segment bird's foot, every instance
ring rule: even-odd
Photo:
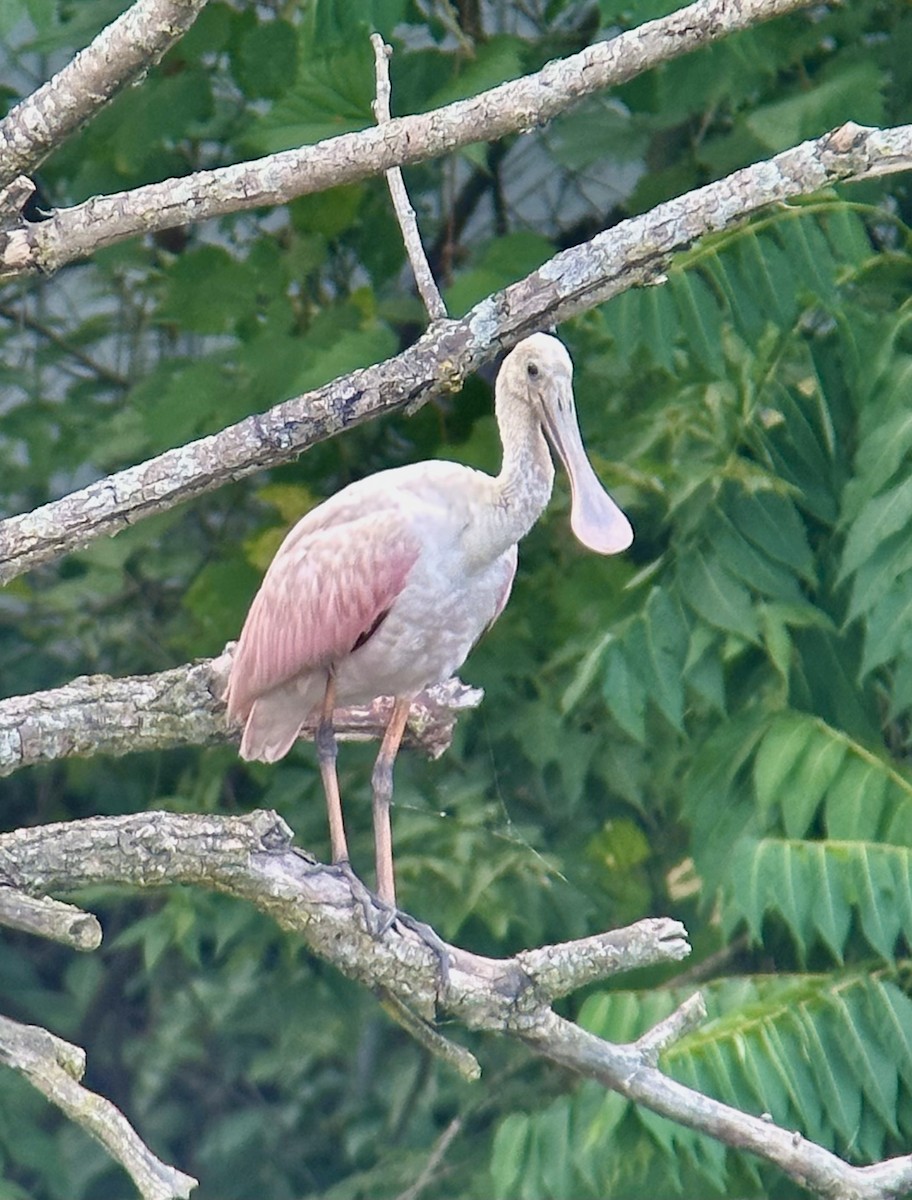
[[[450,952],[447,944],[430,925],[393,906],[389,906],[392,911],[392,923],[397,923],[415,933],[434,955],[437,960],[439,972],[439,981],[437,991],[438,1001],[444,996],[449,986],[450,976]]]
[[[332,868],[348,882],[354,899],[361,908],[366,928],[374,939],[379,940],[396,924],[415,933],[434,955],[437,960],[440,979],[437,991],[438,999],[444,995],[449,985],[450,957],[449,947],[430,925],[419,920],[395,906],[382,899],[360,880],[347,860],[334,863]]]
[[[387,919],[386,908],[375,894],[368,889],[354,871],[349,860],[345,859],[333,863],[330,869],[348,883],[354,899],[361,909],[366,928],[375,939],[381,938],[393,922]]]
[[[437,960],[439,976],[436,994],[439,1003],[445,995],[449,986],[451,958],[449,948],[446,943],[429,924],[421,921],[395,906],[383,900],[375,894],[370,893],[374,904],[380,911],[380,919],[375,936],[382,937],[395,923],[416,934]]]

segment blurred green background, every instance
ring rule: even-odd
[[[675,1077],[865,1163],[907,1149],[912,1131],[912,883],[912,619],[912,334],[909,177],[900,175],[778,208],[677,258],[664,286],[625,294],[560,329],[574,356],[581,425],[597,470],[636,524],[634,549],[615,561],[588,555],[569,537],[566,483],[525,543],[511,605],[462,671],[487,694],[442,760],[399,759],[394,817],[401,904],[459,944],[495,956],[656,915],[683,919],[696,947],[689,974],[659,970],[571,997],[561,1010],[610,1039],[628,1040],[670,1011],[701,979],[712,1019],[663,1057]],[[200,1200],[499,1197],[503,1200],[796,1195],[778,1174],[497,1041],[464,1035],[485,1069],[479,1085],[459,1082],[386,1019],[374,1000],[241,903],[187,889],[136,897],[112,889],[79,897],[103,917],[105,947],[88,957],[6,934],[0,954],[0,1009],[86,1046],[89,1085],[117,1102],[158,1154],[201,1179]],[[408,346],[424,325],[382,179],[117,246],[50,279],[8,283],[0,293],[0,513],[19,512]],[[912,10],[899,0],[824,4],[739,35],[587,101],[545,127],[405,172],[433,264],[453,314],[618,220],[844,122],[897,123],[912,120]],[[393,112],[420,112],[499,83],[671,9],[669,3],[447,0],[230,4],[215,0],[176,49],[40,167],[40,210],[371,125],[373,28],[392,44]],[[227,487],[18,579],[0,593],[0,695],[59,685],[81,672],[151,672],[218,651],[238,630],[261,573],[287,526],[327,494],[373,470],[435,456],[498,468],[488,376],[410,417],[378,421],[311,450],[298,462]],[[24,771],[0,784],[4,827],[153,808],[229,813],[274,806],[315,854],[329,854],[324,809],[312,751],[303,745],[276,767],[242,764],[230,747],[66,763]],[[102,1151],[12,1074],[0,1072],[0,1200],[127,1200],[133,1188]],[[6,0],[0,8],[0,101],[9,107],[61,66],[125,5],[117,0]],[[371,863],[368,747],[344,746],[339,760],[355,866]],[[422,1175],[445,1132],[447,1151]]]

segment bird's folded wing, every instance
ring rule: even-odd
[[[245,719],[255,699],[303,672],[328,666],[349,653],[377,627],[402,589],[421,548],[416,538],[398,514],[387,509],[320,527],[306,528],[307,518],[292,530],[276,555],[253,602],[235,652],[227,692],[229,718]]]

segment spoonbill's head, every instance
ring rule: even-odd
[[[604,554],[618,553],[628,548],[633,540],[633,530],[628,519],[603,488],[588,459],[582,441],[576,415],[572,383],[572,361],[564,345],[555,337],[542,333],[537,333],[521,341],[504,360],[497,381],[498,393],[502,400],[530,407],[537,417],[548,439],[564,465],[570,480],[572,496],[571,527],[580,542],[593,551]]]

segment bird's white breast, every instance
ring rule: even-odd
[[[375,635],[337,666],[338,703],[364,703],[381,694],[407,695],[447,678],[462,665],[470,650],[500,609],[516,568],[515,545],[504,550],[495,545],[484,554],[485,538],[478,539],[479,526],[490,506],[491,477],[458,464],[430,462],[377,475],[363,484],[381,483],[383,504],[392,504],[391,518],[405,523],[422,548],[403,588]]]

